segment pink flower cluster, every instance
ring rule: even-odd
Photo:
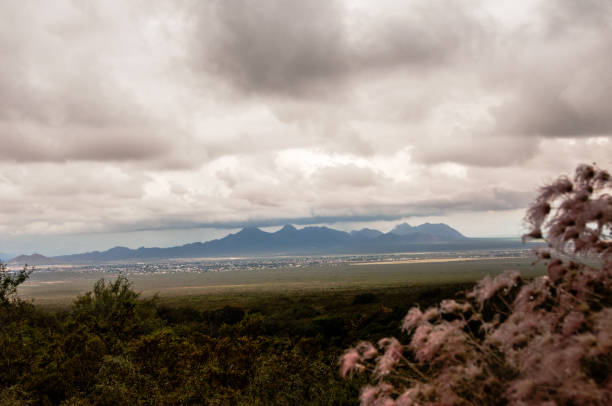
[[[374,383],[363,388],[360,399],[363,406],[462,405],[612,405],[612,253],[610,233],[612,226],[612,200],[608,193],[612,185],[608,173],[593,166],[578,166],[573,182],[564,177],[543,189],[525,217],[532,228],[526,238],[544,238],[551,251],[540,251],[539,256],[547,262],[547,275],[531,280],[523,280],[517,272],[506,272],[496,277],[483,279],[461,300],[444,300],[439,305],[423,311],[417,307],[410,309],[402,323],[402,328],[408,335],[408,344],[403,344],[393,338],[382,339],[375,345],[363,342],[347,351],[341,359],[341,372],[343,377],[352,372],[371,371]]]

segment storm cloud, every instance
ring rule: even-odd
[[[193,50],[195,55],[200,55],[200,66],[228,79],[235,86],[247,93],[284,95],[289,97],[316,96],[337,90],[345,82],[373,71],[386,71],[402,67],[428,69],[448,62],[463,50],[467,52],[480,41],[481,32],[477,23],[465,10],[445,2],[414,3],[407,7],[394,7],[389,1],[372,14],[357,5],[336,1],[317,0],[313,1],[285,0],[272,1],[230,0],[217,2],[206,12],[202,12],[198,34],[203,41],[194,41]]]

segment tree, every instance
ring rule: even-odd
[[[577,168],[573,181],[564,176],[543,189],[527,211],[526,220],[529,230],[524,239],[543,239],[549,246],[536,254],[547,263],[547,275],[531,280],[523,280],[517,272],[506,272],[494,278],[484,278],[461,300],[444,300],[437,306],[424,310],[414,306],[404,318],[402,328],[407,334],[407,345],[394,338],[381,339],[377,344],[362,342],[346,351],[340,362],[342,376],[368,371],[374,382],[361,390],[361,405],[533,405],[612,405],[612,244],[610,235],[612,228],[612,182],[608,172],[591,165],[582,165]]]
[[[0,262],[0,306],[6,306],[12,303],[16,300],[16,296],[17,287],[28,279],[32,271],[25,266],[22,270],[16,272],[8,271],[6,264]]]
[[[132,289],[132,283],[123,275],[119,275],[116,280],[107,282],[103,278],[95,283],[93,290],[78,297],[73,304],[72,316],[77,325],[86,325],[92,328],[95,333],[103,336],[106,335],[116,340],[124,339],[135,328],[138,323],[136,311],[139,294]]]

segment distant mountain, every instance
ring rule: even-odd
[[[21,255],[10,260],[9,263],[16,265],[49,265],[57,263],[56,259],[51,258],[35,253],[31,255]]]
[[[364,229],[345,232],[326,227],[306,227],[298,229],[291,225],[287,225],[275,232],[267,232],[255,227],[247,227],[236,233],[230,234],[222,238],[204,242],[196,242],[180,246],[167,248],[145,248],[131,249],[124,247],[115,247],[106,251],[98,251],[50,258],[55,262],[70,263],[83,263],[134,260],[149,260],[171,258],[225,257],[238,256],[285,255],[340,254],[403,252],[434,250],[453,250],[491,248],[516,248],[521,246],[519,241],[468,238],[446,224],[432,224],[426,223],[415,227],[405,224],[400,224],[387,234],[376,230]]]
[[[378,237],[384,234],[381,231],[367,228],[364,228],[360,230],[354,230],[350,232],[351,236],[355,237],[359,237],[367,239],[370,239]]]
[[[468,239],[463,234],[451,227],[443,223],[432,224],[428,223],[424,223],[416,227],[416,230],[421,233],[435,235],[443,240],[448,241],[453,241],[457,240]]]
[[[468,239],[464,235],[451,227],[443,223],[439,223],[435,224],[427,223],[422,224],[416,227],[413,227],[406,223],[404,223],[396,226],[390,233],[402,236],[419,235],[425,235],[434,236],[441,241],[454,241]]]

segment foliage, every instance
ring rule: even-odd
[[[196,308],[188,297],[181,301],[173,297],[174,306],[162,305],[161,299],[143,300],[124,276],[114,280],[97,282],[90,292],[78,297],[70,307],[59,311],[48,311],[24,301],[13,300],[0,309],[0,404],[31,405],[253,405],[261,404],[354,405],[363,380],[345,381],[337,374],[336,361],[343,349],[357,337],[380,338],[392,333],[408,307],[404,302],[425,297],[432,301],[457,290],[458,286],[410,287],[373,290],[378,302],[362,303],[363,290],[315,294],[288,298],[287,294],[265,295],[251,302],[240,302],[243,307],[203,304]]]
[[[446,300],[423,311],[418,307],[410,308],[402,323],[405,344],[394,338],[380,339],[377,345],[364,341],[346,351],[341,360],[341,374],[345,376],[368,370],[374,382],[362,388],[360,400],[362,405],[561,405],[607,405],[612,403],[612,244],[610,240],[612,221],[612,198],[608,193],[612,185],[608,172],[583,164],[578,167],[573,181],[563,177],[543,189],[525,216],[530,228],[525,238],[544,238],[550,247],[537,253],[547,264],[547,275],[531,280],[523,280],[517,272],[507,272],[494,278],[484,278],[461,300]]]
[[[27,280],[32,271],[26,267],[16,273],[8,271],[6,264],[0,263],[0,306],[6,306],[10,303],[16,300],[15,296],[18,286]]]

